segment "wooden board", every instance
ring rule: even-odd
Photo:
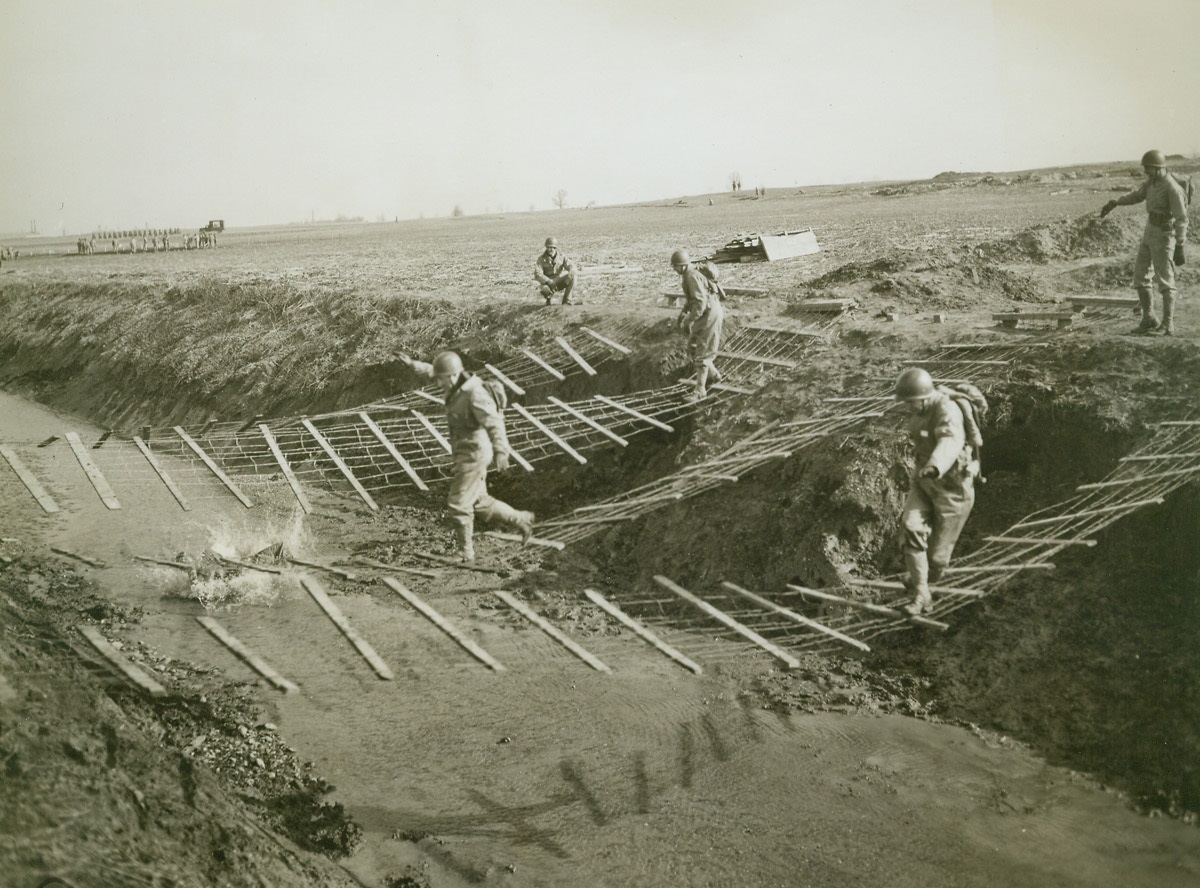
[[[78,629],[100,654],[135,684],[153,697],[157,698],[166,696],[166,689],[139,667],[129,661],[106,640],[94,627],[87,625],[81,625]]]
[[[48,494],[34,475],[30,472],[12,449],[0,444],[0,456],[3,456],[18,477],[37,501],[47,513],[55,513],[61,511],[52,497]]]
[[[384,577],[383,582],[471,655],[495,671],[500,672],[506,671],[505,667],[463,633],[452,623],[394,578]]]
[[[393,457],[414,483],[422,491],[428,491],[428,487],[415,470],[366,412],[360,412],[359,416],[389,453]]]
[[[315,427],[309,419],[303,419],[302,424],[327,454],[351,485],[372,511],[379,511],[379,506],[358,480],[349,467],[342,459],[325,437]]]
[[[325,591],[313,577],[301,576],[300,581],[302,586],[368,663],[380,678],[386,680],[394,680],[394,675],[387,665],[372,648],[369,643],[360,637],[340,610],[330,599]]]
[[[526,390],[516,383],[492,364],[485,363],[483,366],[505,386],[518,395],[525,396]]]
[[[452,454],[452,448],[449,441],[441,434],[428,417],[414,409],[410,412],[427,430],[443,450],[448,454]]]
[[[558,629],[510,593],[503,590],[493,590],[493,594],[512,608],[573,654],[596,670],[611,675],[612,669]]]
[[[179,504],[183,510],[191,510],[191,506],[180,490],[149,448],[145,441],[140,436],[134,436],[133,441],[147,461]]]
[[[285,694],[297,693],[300,687],[282,676],[268,664],[255,654],[239,640],[231,634],[214,618],[206,616],[197,616],[196,620],[218,640],[270,683]]]
[[[547,400],[621,446],[627,446],[629,442],[624,438],[614,433],[567,403],[551,395]]]
[[[668,432],[675,432],[674,428],[670,425],[627,406],[612,400],[602,395],[595,395],[594,399],[656,427]]]
[[[120,503],[98,466],[94,463],[82,442],[78,433],[72,431],[63,433],[77,459],[105,506],[111,510],[117,510],[121,508]]]
[[[240,489],[220,468],[215,462],[182,427],[176,426],[173,430],[192,450],[213,473],[245,507],[251,508],[254,504]]]
[[[533,415],[522,404],[512,403],[513,409],[528,421],[554,443],[580,464],[587,464],[587,459],[544,423]]]
[[[661,639],[657,635],[602,596],[599,592],[591,589],[584,589],[584,594],[592,601],[632,631],[671,659],[698,675],[702,674],[702,668],[689,658]]]
[[[270,430],[266,424],[260,424],[259,429],[282,472],[298,501],[302,509],[306,514],[310,514],[314,511],[295,474]]]
[[[593,376],[597,375],[597,372],[563,337],[559,336],[554,339],[560,346],[588,375]]]
[[[633,354],[631,349],[612,340],[604,336],[587,326],[580,326],[580,330],[596,339],[603,344],[622,354],[627,355]]]
[[[547,372],[559,381],[565,381],[565,375],[556,369],[540,357],[528,349],[522,349],[522,353],[527,357],[543,368]]]
[[[727,581],[721,581],[723,587],[742,596],[764,608],[787,618],[788,619],[848,644],[861,650],[869,652],[870,648],[867,644],[775,603],[749,590]]]

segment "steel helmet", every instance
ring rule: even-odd
[[[544,245],[547,248],[553,247],[557,247],[557,241],[556,237],[551,236],[546,238]]]
[[[895,399],[899,401],[909,401],[929,397],[934,393],[934,386],[932,378],[926,370],[918,367],[909,367],[902,371],[897,380],[895,388]]]
[[[678,249],[673,252],[670,259],[672,266],[690,265],[690,258],[686,250]]]
[[[462,360],[458,354],[452,351],[444,351],[436,356],[432,364],[433,372],[436,375],[456,375],[463,370]]]
[[[1145,153],[1142,158],[1141,163],[1142,167],[1156,167],[1161,168],[1166,166],[1166,159],[1162,152],[1158,150],[1150,150]]]

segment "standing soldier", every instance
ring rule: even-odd
[[[916,464],[910,478],[910,488],[902,512],[900,533],[905,563],[909,577],[906,585],[914,594],[914,601],[903,608],[914,617],[932,608],[929,580],[937,581],[949,563],[955,546],[975,501],[974,478],[979,472],[979,450],[982,444],[977,418],[987,407],[982,394],[972,386],[964,386],[971,396],[935,388],[929,372],[917,367],[909,367],[901,373],[895,386],[895,399],[909,404],[909,432],[915,448]]]
[[[478,377],[465,370],[458,354],[448,351],[437,354],[432,364],[415,360],[403,353],[398,358],[419,376],[436,381],[444,394],[454,467],[447,503],[456,534],[458,558],[467,563],[474,560],[473,535],[475,518],[500,521],[512,527],[526,543],[530,539],[535,515],[528,511],[519,511],[489,495],[486,482],[488,468],[494,457],[497,470],[504,471],[509,467],[510,451],[503,415],[491,393]]]
[[[543,253],[538,256],[535,262],[534,278],[540,284],[539,291],[547,306],[551,304],[554,294],[560,290],[562,294],[562,305],[572,304],[571,298],[576,277],[573,262],[558,249],[556,237],[548,237],[545,241]]]
[[[1164,154],[1153,149],[1144,154],[1141,162],[1147,179],[1136,189],[1106,203],[1100,212],[1101,218],[1107,216],[1115,207],[1145,202],[1148,218],[1134,264],[1133,278],[1140,304],[1141,322],[1132,332],[1172,335],[1175,294],[1174,266],[1184,264],[1184,242],[1188,226],[1187,196],[1181,184],[1167,171]],[[1161,292],[1163,302],[1161,323],[1154,315],[1151,283]]]
[[[688,333],[688,356],[696,370],[694,393],[687,399],[692,403],[707,397],[707,382],[719,383],[721,376],[713,362],[719,351],[724,315],[720,295],[715,284],[692,264],[687,251],[680,249],[671,254],[671,263],[676,273],[680,275],[685,303],[677,322],[677,327]]]

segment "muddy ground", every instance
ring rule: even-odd
[[[466,735],[488,736],[489,751],[424,736],[453,717],[437,708],[413,710],[408,750],[450,757],[439,766],[498,780],[476,805],[495,803],[509,767],[536,797],[538,766],[575,788],[586,817],[565,820],[562,835],[473,833],[448,819],[398,816],[341,757],[373,762],[374,751],[313,725],[305,705],[276,703],[264,688],[147,644],[172,642],[102,580],[89,580],[45,554],[46,525],[25,526],[9,507],[0,573],[5,639],[0,668],[0,755],[5,762],[4,868],[29,884],[52,872],[81,884],[649,884],[768,884],[800,874],[807,884],[921,884],[922,866],[957,884],[1020,884],[1166,884],[1200,873],[1193,848],[1144,869],[1083,844],[1055,864],[1048,853],[989,858],[956,833],[954,854],[907,848],[912,868],[896,872],[859,842],[841,845],[821,828],[860,809],[891,818],[851,788],[900,796],[910,812],[952,803],[892,757],[852,754],[880,729],[938,760],[939,743],[889,719],[902,716],[964,727],[978,740],[977,764],[993,752],[1021,757],[990,765],[995,793],[980,810],[1026,816],[1070,795],[1074,811],[1121,836],[1123,827],[1089,797],[1101,782],[1120,791],[1120,804],[1194,825],[1200,806],[1200,702],[1192,690],[1200,662],[1200,502],[1194,486],[1106,531],[1097,549],[1063,558],[1053,575],[1011,581],[1001,594],[958,613],[947,635],[898,634],[864,657],[804,653],[802,669],[781,673],[747,650],[710,648],[720,677],[677,716],[712,747],[712,774],[663,778],[656,755],[626,744],[662,691],[654,682],[594,706],[614,727],[559,726],[564,746],[525,751],[520,723],[464,721]],[[1124,295],[1142,218],[1125,209],[1100,222],[1094,211],[1114,192],[1136,184],[1122,165],[999,176],[952,174],[921,182],[775,192],[761,201],[720,196],[599,210],[317,229],[232,232],[215,252],[22,258],[0,271],[0,378],[10,391],[118,431],[348,408],[414,385],[393,355],[460,347],[474,363],[497,360],[581,321],[599,329],[636,321],[635,356],[594,383],[604,393],[654,388],[686,373],[660,294],[677,286],[664,260],[676,245],[701,253],[739,232],[814,226],[825,250],[813,258],[723,268],[727,284],[770,289],[769,296],[731,298],[731,323],[796,315],[796,303],[811,296],[854,298],[833,339],[753,397],[702,413],[672,436],[650,436],[577,467],[496,479],[495,493],[545,516],[637,486],[723,448],[774,419],[793,420],[947,342],[1003,340],[990,312],[1017,307],[1044,309],[1072,294]],[[902,497],[905,453],[898,424],[885,422],[759,471],[719,494],[700,497],[557,553],[481,544],[481,555],[504,568],[495,577],[450,572],[413,588],[445,607],[515,632],[518,621],[484,593],[498,585],[516,592],[588,643],[615,643],[616,629],[578,598],[585,585],[618,597],[660,572],[700,590],[728,578],[752,588],[830,584],[844,571],[884,574],[898,566],[891,528]],[[1050,347],[984,386],[993,405],[982,493],[961,549],[1108,472],[1156,421],[1189,417],[1200,394],[1200,318],[1186,301],[1174,339],[1119,336],[1128,323],[1081,323],[1046,335]],[[407,546],[446,552],[440,492],[395,491],[378,517],[342,505],[307,528],[321,553],[394,561]],[[641,271],[583,277],[580,307],[543,309],[525,279],[537,245],[550,231],[585,264],[642,265]],[[167,700],[148,701],[98,666],[71,627],[90,622],[127,646],[172,688]],[[721,751],[731,737],[764,736],[753,712],[777,714],[790,736],[811,729],[827,768],[812,773],[773,740],[754,740],[788,769]],[[764,779],[839,790],[801,810],[763,800],[797,830],[759,822],[729,779]],[[435,680],[419,659],[409,669],[447,698],[489,714],[487,694],[470,681]],[[578,704],[575,684],[525,688],[552,707]],[[274,712],[310,726],[299,755],[281,739]],[[622,766],[604,761],[633,760],[643,789],[617,804]],[[904,848],[910,826],[876,825],[884,848]],[[377,587],[344,586],[348,599],[389,607]],[[699,835],[719,845],[725,858],[700,867]],[[944,811],[947,834],[978,811]],[[540,851],[531,871],[514,850],[531,841]],[[217,612],[249,606],[234,600],[203,602]],[[0,423],[0,439],[22,441],[21,429]],[[1199,276],[1189,264],[1179,274],[1186,293]],[[722,694],[738,715],[707,706]],[[1042,771],[1033,754],[1069,771]],[[339,709],[346,726],[373,730]],[[494,758],[509,748],[524,764]]]

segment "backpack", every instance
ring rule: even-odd
[[[983,443],[981,428],[981,423],[989,408],[986,398],[980,389],[968,382],[939,385],[938,390],[949,397],[959,406],[964,418],[964,431],[967,444],[974,450],[976,460]]]
[[[1180,187],[1184,193],[1185,199],[1185,206],[1191,206],[1195,186],[1193,182],[1191,176],[1171,171],[1170,175]]]
[[[507,390],[503,384],[498,380],[493,378],[481,379],[483,386],[491,395],[501,415],[505,411],[508,405],[508,395]]]
[[[726,294],[719,281],[719,274],[714,264],[708,260],[702,260],[696,264],[697,270],[709,281],[712,290],[722,302],[726,300]]]

